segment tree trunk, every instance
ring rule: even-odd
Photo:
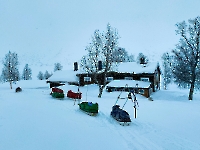
[[[99,84],[97,73],[95,71],[94,76],[94,80],[95,84]]]
[[[193,100],[193,96],[194,88],[194,82],[192,82],[191,85],[190,89],[189,94],[188,100]]]
[[[98,97],[101,98],[103,91],[103,86],[99,85],[99,93]]]
[[[12,81],[10,81],[10,87],[12,90]]]
[[[99,93],[98,97],[101,98],[103,91],[104,87],[105,89],[106,83],[106,76],[107,72],[104,72],[103,77],[103,84],[102,86],[100,81],[99,86]]]
[[[164,85],[164,90],[167,90],[167,86],[165,82]]]

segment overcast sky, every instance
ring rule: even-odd
[[[91,37],[95,29],[99,29],[101,32],[106,30],[107,23],[110,23],[112,27],[116,28],[121,38],[119,40],[119,46],[124,47],[129,53],[135,54],[142,52],[147,55],[154,55],[169,51],[175,47],[174,45],[178,42],[179,38],[175,33],[175,24],[184,20],[192,19],[200,15],[200,0],[31,0],[0,0],[0,43],[1,59],[8,51],[17,52],[21,57],[19,58],[25,60],[30,56],[36,60],[37,59],[48,61],[52,60],[54,55],[58,58],[63,59],[67,59],[70,61],[75,61],[80,58],[85,52],[85,48],[91,40]],[[46,53],[46,59],[43,58]]]

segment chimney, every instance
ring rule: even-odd
[[[102,61],[98,61],[98,69],[99,71],[102,70]]]
[[[78,63],[76,62],[74,62],[74,71],[77,71],[78,69]]]

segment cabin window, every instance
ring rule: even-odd
[[[90,82],[91,81],[91,77],[84,77],[84,81],[86,82]]]
[[[107,77],[106,80],[107,81],[109,82],[113,80],[113,77]]]
[[[137,91],[141,94],[144,94],[144,89],[139,89],[139,91]]]
[[[126,77],[123,79],[128,80],[133,80],[133,77]]]
[[[143,81],[149,81],[149,78],[147,78],[141,77],[140,80]]]

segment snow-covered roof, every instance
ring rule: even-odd
[[[111,81],[111,82],[107,84],[107,86],[114,87],[125,87],[126,83],[128,86],[128,87],[132,87],[145,88],[149,88],[149,87],[151,83],[147,81],[143,81],[133,80],[115,80]]]
[[[154,73],[156,68],[157,68],[158,64],[157,62],[150,62],[144,65],[143,64],[139,64],[135,62],[122,62],[124,63],[120,63],[117,70],[118,72],[127,73],[131,73],[133,72],[137,74],[138,73]]]
[[[75,75],[80,72],[78,71],[68,70],[64,70],[62,71],[58,71],[54,72],[52,76],[48,79],[48,81],[52,81],[57,82],[55,81],[60,82],[73,82],[78,81],[78,77]]]

